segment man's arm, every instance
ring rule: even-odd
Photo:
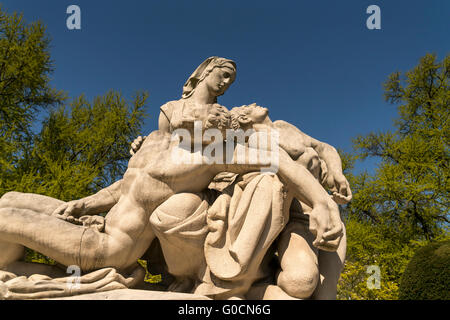
[[[351,190],[348,182],[343,173],[341,159],[336,149],[332,146],[328,144],[315,139],[303,133],[306,144],[310,146],[318,153],[319,157],[325,161],[328,170],[327,175],[326,181],[328,186],[333,193],[334,199],[337,203],[342,204],[348,203],[351,200],[352,196]]]
[[[101,213],[109,211],[119,200],[121,195],[121,188],[123,179],[122,179],[103,189],[91,196],[84,198],[88,214],[92,215]]]
[[[302,165],[294,161],[284,149],[278,148],[278,152],[274,151],[268,151],[268,158],[273,159],[278,158],[278,167],[277,174],[293,195],[297,199],[305,203],[313,209],[309,213],[309,230],[316,236],[313,245],[321,249],[329,251],[334,251],[338,247],[342,234],[342,226],[338,206],[311,173]],[[224,164],[214,164],[210,165],[218,171],[223,171],[241,174],[259,170],[268,165],[251,161],[251,155],[250,147],[239,144],[237,144],[231,161],[224,161]],[[243,155],[241,158],[239,154]]]
[[[77,217],[85,215],[95,215],[109,211],[118,201],[120,199],[121,191],[122,179],[101,190],[95,194],[81,199],[67,202],[58,207],[52,214],[53,215],[66,220],[68,216]]]
[[[328,172],[326,181],[328,186],[333,193],[335,201],[341,204],[348,203],[352,197],[351,191],[347,180],[343,174],[342,169],[342,164],[341,159],[336,149],[330,145],[313,138],[306,134],[290,123],[283,121],[274,122],[276,128],[287,132],[286,137],[291,141],[290,144],[294,143],[294,141],[303,141],[304,146],[313,148],[321,159],[326,163]],[[282,146],[282,141],[280,141],[280,145]]]

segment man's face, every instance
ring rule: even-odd
[[[243,107],[247,117],[253,122],[251,123],[262,123],[267,118],[268,114],[268,109],[257,105],[256,104],[252,104],[247,106]]]
[[[234,67],[230,64],[227,63],[220,67],[215,67],[205,79],[206,84],[209,90],[213,95],[218,96],[224,94],[225,92],[234,81],[236,75]]]

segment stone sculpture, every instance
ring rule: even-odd
[[[41,195],[10,192],[0,198],[0,271],[0,298],[46,298],[135,287],[142,278],[142,270],[135,262],[145,254],[154,239],[159,241],[168,271],[175,279],[167,290],[200,295],[215,299],[333,299],[345,256],[345,231],[337,205],[349,202],[352,196],[348,182],[342,173],[341,160],[333,147],[308,136],[286,121],[270,121],[267,109],[253,104],[229,110],[217,103],[217,97],[225,93],[236,77],[236,64],[229,59],[210,57],[203,62],[186,81],[181,99],[162,105],[158,129],[144,139],[140,137],[133,142],[130,161],[122,179],[93,195],[67,203]],[[43,275],[32,265],[23,266],[19,262],[25,246],[53,258],[61,266],[77,265],[84,274],[77,290],[62,288],[66,278],[52,274]],[[276,159],[276,171],[265,172],[267,161],[250,156],[262,151],[271,159]],[[229,133],[245,132],[249,135],[241,141],[231,141]],[[262,144],[264,137],[272,138],[276,143]],[[195,136],[199,131],[201,139],[186,139],[186,135]],[[228,152],[210,154],[211,150],[232,150]],[[97,214],[107,212],[105,218]]]

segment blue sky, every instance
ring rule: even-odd
[[[51,51],[55,66],[52,83],[56,87],[67,91],[72,98],[83,93],[90,99],[111,89],[120,90],[129,99],[136,90],[143,89],[149,91],[148,110],[149,116],[142,131],[146,133],[156,129],[159,107],[167,101],[180,98],[183,84],[196,67],[207,57],[215,55],[236,60],[238,71],[236,81],[218,102],[229,108],[254,102],[269,108],[272,120],[282,119],[290,122],[309,135],[346,151],[351,151],[351,141],[356,135],[392,129],[392,120],[396,115],[396,108],[384,102],[382,84],[391,72],[409,70],[428,52],[436,53],[439,59],[450,53],[450,0],[411,1],[352,0],[338,1],[236,1],[194,0],[190,1],[156,0],[142,1],[70,0],[9,0],[0,2],[8,12],[22,11],[27,21],[42,20],[52,38]],[[68,30],[66,26],[66,7],[76,3],[81,9],[81,30]],[[381,8],[381,30],[368,30],[366,8],[373,3]],[[374,165],[367,161],[359,166],[370,168]]]

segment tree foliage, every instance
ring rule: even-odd
[[[353,215],[346,218],[347,240],[347,251],[345,267],[340,279],[338,289],[338,299],[349,300],[361,300],[365,299],[378,300],[393,300],[398,299],[398,293],[400,280],[404,270],[417,249],[423,246],[427,242],[419,241],[405,241],[403,235],[399,234],[389,227],[383,224],[375,224],[370,221],[362,221]],[[367,281],[371,275],[369,266],[378,266],[380,269],[380,288],[375,289],[368,286]]]
[[[399,117],[395,122],[396,132],[372,133],[366,136],[359,136],[354,141],[354,145],[360,159],[376,156],[380,161],[378,167],[374,175],[363,174],[356,179],[357,193],[350,208],[353,213],[366,216],[374,221],[390,225],[409,237],[420,237],[427,240],[431,240],[443,233],[443,227],[448,226],[450,179],[449,173],[450,153],[449,147],[450,135],[449,111],[450,107],[449,79],[450,75],[450,55],[439,62],[434,55],[429,54],[422,58],[417,66],[403,76],[398,72],[391,74],[384,85],[386,101],[398,104]]]
[[[10,180],[15,171],[15,165],[23,158],[28,158],[30,150],[29,146],[32,142],[33,136],[31,128],[37,112],[43,109],[60,104],[64,101],[64,94],[50,87],[50,77],[53,67],[50,59],[49,46],[49,40],[45,33],[45,27],[38,22],[28,24],[24,22],[23,16],[16,13],[9,15],[0,8],[0,136],[0,182]]]
[[[373,133],[354,139],[355,154],[343,154],[346,173],[353,191],[353,200],[344,210],[348,239],[347,261],[339,286],[339,299],[398,299],[400,279],[409,261],[417,250],[431,241],[448,238],[449,186],[449,113],[450,93],[449,89],[450,55],[438,62],[435,55],[428,54],[422,58],[417,66],[404,74],[396,72],[389,76],[384,85],[386,100],[398,106],[399,116],[394,123],[396,130],[391,132]],[[355,160],[363,160],[369,157],[379,159],[374,173],[364,172],[357,175],[352,174],[352,167]],[[379,265],[381,272],[381,288],[369,290],[365,282],[369,276],[366,272],[368,265]]]
[[[2,136],[9,132],[13,134],[5,136],[10,140],[22,140],[29,132],[29,126],[34,118],[35,112],[41,108],[60,103],[64,97],[63,93],[54,89],[49,85],[51,73],[53,69],[49,51],[49,39],[45,33],[45,28],[39,21],[28,24],[24,22],[23,16],[16,13],[9,15],[0,9],[0,95],[1,99],[0,118],[2,122]]]

